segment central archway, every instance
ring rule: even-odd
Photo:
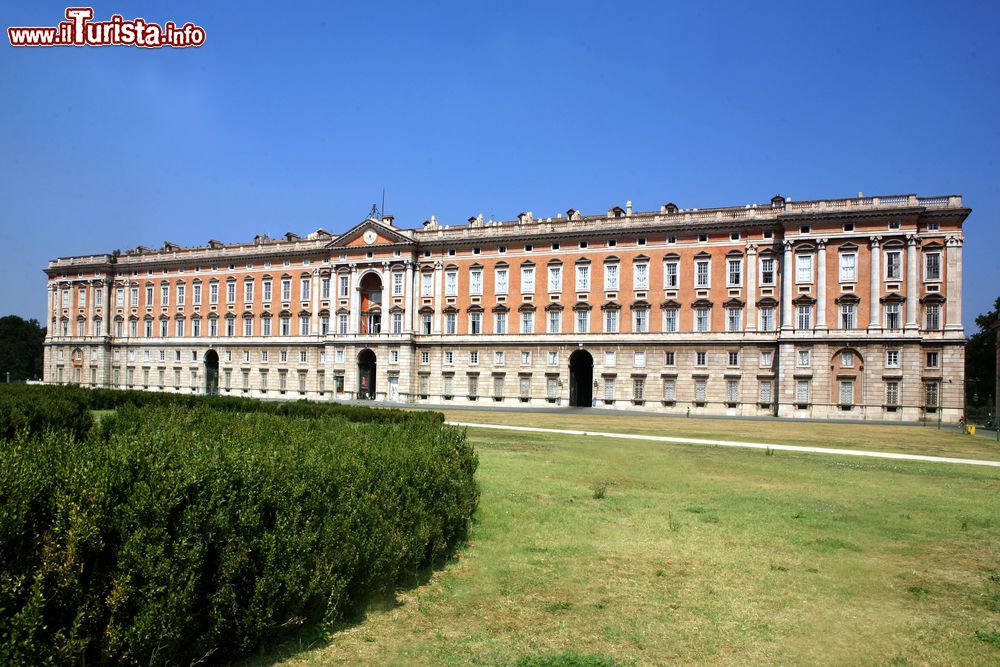
[[[217,352],[213,350],[208,350],[205,354],[204,358],[205,374],[205,393],[209,395],[217,395],[219,392],[219,383],[218,379],[219,369],[219,358]]]
[[[577,349],[570,357],[570,405],[578,407],[591,407],[593,396],[593,369],[594,363],[592,355],[584,349]]]
[[[375,353],[370,349],[365,349],[360,352],[358,356],[358,387],[357,398],[362,399],[371,400],[375,398],[375,387],[376,369],[377,361]]]
[[[361,278],[359,287],[360,291],[360,310],[359,333],[363,335],[377,335],[381,333],[382,303],[382,291],[383,287],[381,278],[377,273],[371,272],[366,274]]]

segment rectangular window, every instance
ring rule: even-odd
[[[531,364],[531,351],[521,351],[521,365],[526,366]]]
[[[644,392],[645,378],[633,378],[633,401],[640,401],[644,400]]]
[[[475,269],[470,271],[470,294],[477,295],[481,295],[483,292],[483,271],[480,269]]]
[[[727,285],[731,287],[742,286],[742,259],[729,259],[727,263],[728,265],[727,279],[728,279]]]
[[[775,328],[775,320],[774,315],[775,309],[772,307],[761,307],[759,312],[760,328],[763,331],[773,331]]]
[[[590,312],[586,310],[577,310],[575,313],[575,333],[588,333],[589,329],[589,324]]]
[[[929,368],[937,368],[939,365],[939,353],[935,351],[933,352],[927,352],[926,357],[926,366]]]
[[[321,300],[330,300],[330,294],[331,280],[329,276],[325,276],[321,278]],[[252,301],[252,298],[248,300]]]
[[[728,404],[734,404],[739,402],[739,381],[734,379],[726,380],[726,399]]]
[[[521,267],[521,293],[533,293],[535,289],[534,272],[534,267]]]
[[[103,289],[98,287],[95,291],[95,306],[103,306]]]
[[[810,364],[811,351],[807,349],[801,349],[797,351],[797,365],[803,367],[809,366]]]
[[[495,315],[495,334],[506,334],[507,330],[508,312],[497,312]]]
[[[561,332],[561,311],[553,310],[548,313],[548,333],[555,333],[557,334]]]
[[[243,335],[248,337],[253,335],[253,319],[249,318],[245,318],[243,321],[244,326]]]
[[[420,359],[422,364],[428,364],[429,362],[429,351],[421,351],[420,355]]]
[[[266,304],[271,302],[272,298],[272,282],[268,280],[264,280],[262,284],[263,295],[263,302]]]
[[[603,396],[605,403],[609,404],[613,403],[615,395],[615,379],[609,377],[604,380],[604,385]]]
[[[842,304],[840,308],[840,324],[842,329],[854,329],[856,324],[856,308],[855,304]]]
[[[561,274],[562,276],[561,266],[550,266],[548,269],[548,284],[547,286],[548,292],[561,292]]]
[[[558,396],[558,378],[547,378],[546,385],[546,391],[547,397],[550,401],[554,401]]]
[[[775,282],[775,259],[772,257],[762,257],[760,261],[761,273],[761,285],[773,285]]]
[[[272,330],[271,318],[262,318],[262,336],[271,336]]]
[[[604,289],[610,291],[619,290],[619,265],[615,263],[604,264]]]
[[[454,362],[454,351],[444,351],[443,356],[443,365],[452,365]]]
[[[839,386],[839,401],[841,406],[849,406],[853,405],[854,399],[854,381],[842,380]]]
[[[887,406],[896,407],[899,405],[899,383],[894,381],[886,382],[886,396],[885,398]]]
[[[210,283],[209,302],[211,304],[217,304],[219,301],[219,286],[217,282],[212,282],[214,283]]]
[[[170,289],[168,285],[161,285],[160,304],[161,306],[165,306],[169,305],[169,295]]]
[[[338,293],[340,298],[348,298],[350,292],[349,287],[350,283],[350,279],[349,275],[338,275]],[[266,298],[265,300],[270,300]]]
[[[765,404],[769,404],[772,399],[772,382],[768,380],[762,380],[759,385],[759,402]]]
[[[404,274],[401,272],[394,272],[392,275],[392,288],[393,296],[400,297],[404,295]]]
[[[478,386],[478,382],[479,378],[476,376],[468,376],[468,397],[472,399],[478,398],[479,392]]]
[[[856,263],[857,255],[854,253],[840,253],[839,281],[844,282],[854,282],[857,280],[856,271]]]
[[[192,337],[199,337],[201,334],[200,330],[201,330],[201,319],[192,319]]]
[[[479,352],[475,350],[469,352],[469,361],[470,365],[478,365],[479,361]]]
[[[710,287],[710,260],[696,260],[696,287]]]
[[[698,403],[703,403],[706,401],[707,389],[707,381],[704,379],[695,379],[695,401]]]
[[[901,319],[900,304],[896,303],[890,303],[885,305],[885,328],[890,329],[899,329],[901,325]]]
[[[290,317],[280,317],[280,336],[290,336]]]
[[[698,332],[707,332],[710,328],[710,309],[706,307],[700,307],[695,309],[695,330]]]
[[[246,281],[244,284],[244,303],[253,303],[254,299],[254,283],[251,281]]]
[[[445,333],[451,335],[457,333],[457,313],[445,313]]]
[[[523,311],[521,314],[521,333],[526,334],[533,333],[534,327],[533,323],[534,319],[534,311]]]
[[[797,328],[801,330],[812,329],[812,305],[799,305],[797,308]]]
[[[235,281],[231,281],[227,283],[226,298],[226,302],[229,304],[235,303],[236,299],[236,285]]]
[[[508,293],[508,269],[504,268],[499,268],[495,270],[495,293],[499,295]]]
[[[665,288],[674,289],[679,287],[678,261],[669,261],[664,263],[664,280]]]
[[[300,327],[300,335],[305,336],[310,334],[310,322],[311,318],[307,315],[302,315],[299,317]]]
[[[421,297],[432,297],[433,295],[434,274],[428,271],[421,274]]]
[[[458,292],[457,279],[458,281],[458,275],[457,271],[447,271],[445,275],[445,292],[446,296],[457,296]]]
[[[494,356],[494,365],[499,366],[503,366],[505,363],[505,351],[495,351]]]
[[[581,292],[585,292],[590,290],[590,265],[576,265],[576,291]]]
[[[482,313],[478,312],[469,313],[469,333],[473,335],[477,335],[482,333]]]
[[[291,279],[282,279],[281,284],[281,301],[291,301]]]
[[[612,367],[616,365],[616,351],[605,351],[605,366]]]
[[[731,307],[727,309],[727,331],[732,332],[739,332],[742,328],[742,309],[740,308]]]
[[[619,311],[616,309],[610,309],[605,311],[605,333],[617,333],[619,329]]]
[[[676,401],[676,380],[673,378],[665,378],[663,381],[663,401]]]
[[[925,266],[924,277],[925,281],[941,281],[941,254],[937,252],[925,253]]]
[[[548,354],[548,364],[551,366],[555,366],[559,364],[558,357],[559,357],[558,352],[550,351]]]
[[[800,380],[796,382],[796,403],[799,405],[806,405],[809,401],[809,381],[805,380]]]
[[[704,351],[696,351],[695,366],[705,366],[707,363],[707,353]]]
[[[648,333],[649,312],[647,309],[643,308],[633,311],[634,323],[634,333]]]
[[[519,380],[519,393],[521,401],[526,401],[530,398],[531,388],[531,377],[520,377]]]
[[[648,263],[643,262],[634,264],[633,287],[637,290],[644,290],[649,289],[649,267]]]
[[[936,304],[929,304],[925,306],[925,321],[927,329],[940,329],[940,306]]]
[[[209,321],[209,330],[208,334],[210,337],[214,337],[218,335],[218,319],[212,317]]]
[[[422,314],[421,317],[421,333],[425,335],[430,335],[432,332],[433,316],[430,314]]]
[[[394,334],[402,334],[403,324],[403,314],[400,312],[393,312],[391,315],[391,332]]]
[[[124,307],[124,291],[121,287],[116,290],[116,307]]]
[[[925,407],[930,408],[934,408],[938,407],[939,401],[939,382],[926,382],[924,385],[924,391]]]
[[[348,333],[349,327],[349,317],[347,313],[338,314],[338,333],[342,335]]]
[[[664,365],[671,367],[675,366],[675,353],[672,351],[666,351],[664,357]]]
[[[153,286],[147,286],[145,290],[145,305],[149,306],[153,305]]]
[[[139,303],[139,290],[138,286],[133,286],[130,290],[130,305],[133,307],[137,307]],[[67,304],[66,292],[64,292],[64,308]]]
[[[739,366],[739,351],[730,351],[728,354],[728,366]]]
[[[676,308],[667,308],[663,310],[664,316],[664,332],[677,332],[678,328],[678,318],[677,314],[678,312]]]
[[[796,283],[811,283],[813,280],[813,256],[810,254],[800,254],[796,256]]]
[[[898,367],[900,358],[898,350],[886,350],[886,367]]]
[[[891,280],[899,280],[902,276],[902,251],[887,251],[885,255],[886,263],[886,279]]]

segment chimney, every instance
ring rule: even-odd
[[[627,200],[626,205],[626,214],[627,216],[631,216],[633,212],[633,204],[631,200]]]
[[[393,226],[394,216],[392,215],[383,215],[382,218],[382,222],[391,227]]]

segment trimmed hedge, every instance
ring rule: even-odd
[[[424,418],[396,423],[353,423],[342,417],[303,418],[174,406],[166,407],[121,407],[80,443],[56,430],[0,443],[0,664],[80,663],[125,664],[216,662],[244,655],[300,626],[338,619],[353,604],[390,587],[450,553],[465,536],[478,501],[475,454],[462,431]]]
[[[39,434],[48,429],[67,431],[78,439],[84,437],[94,424],[90,411],[90,401],[85,391],[77,387],[4,384],[0,386],[0,438],[12,439],[20,430],[32,434]]]

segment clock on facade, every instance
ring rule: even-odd
[[[363,238],[366,244],[370,244],[374,243],[376,239],[376,234],[374,230],[368,229],[364,234]]]

